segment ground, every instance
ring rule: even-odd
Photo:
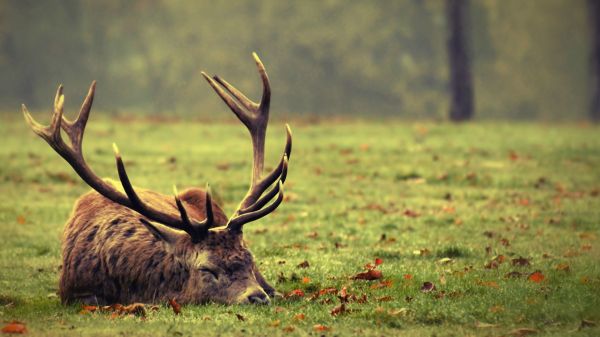
[[[184,306],[177,316],[165,302],[145,317],[82,312],[82,305],[62,306],[56,295],[61,258],[59,249],[62,228],[77,197],[89,189],[48,146],[31,132],[20,118],[3,118],[0,122],[3,137],[0,155],[0,322],[4,325],[15,319],[25,324],[30,335],[91,336],[285,335],[442,336],[555,335],[600,335],[600,128],[587,125],[480,123],[459,125],[389,121],[354,121],[292,122],[294,144],[284,202],[274,214],[246,226],[245,236],[266,278],[288,297],[267,306]],[[134,184],[169,194],[174,183],[179,187],[212,185],[216,197],[230,214],[245,192],[250,176],[251,147],[247,133],[239,123],[208,123],[184,121],[110,120],[92,116],[84,144],[87,160],[99,175],[116,178],[111,142],[118,143]],[[284,127],[273,121],[268,133],[267,167],[275,164],[284,144]],[[350,279],[376,261],[383,278],[371,281]],[[344,310],[339,310],[339,291],[345,287],[349,300]],[[326,288],[335,288],[335,294],[313,295]],[[38,119],[48,121],[49,115],[37,115]]]

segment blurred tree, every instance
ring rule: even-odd
[[[600,1],[596,0],[588,0],[589,12],[591,31],[591,45],[592,43],[590,62],[591,60],[592,89],[591,96],[590,117],[593,122],[600,123]]]
[[[449,0],[446,4],[448,31],[449,35],[447,43],[447,48],[450,72],[449,87],[451,94],[451,100],[449,118],[454,121],[462,121],[471,119],[473,115],[473,90],[469,49],[469,23],[468,14],[469,4],[468,0]]]

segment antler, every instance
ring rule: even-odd
[[[201,73],[215,91],[250,132],[253,148],[253,164],[251,184],[249,190],[235,212],[229,220],[227,226],[230,230],[241,231],[243,224],[259,219],[275,210],[283,200],[283,185],[287,175],[288,163],[292,147],[292,136],[290,128],[286,123],[286,143],[283,155],[277,167],[263,178],[261,178],[264,166],[264,153],[266,129],[268,123],[271,92],[269,80],[264,66],[257,54],[253,54],[263,85],[263,93],[260,103],[255,103],[226,81],[217,76],[210,77],[205,72]],[[274,197],[275,199],[271,204],[267,205]],[[272,185],[271,189],[266,191]]]
[[[175,201],[180,214],[177,216],[149,206],[142,201],[135,191],[127,175],[124,164],[117,146],[113,144],[118,172],[121,183],[126,194],[122,193],[113,186],[97,176],[87,164],[83,157],[82,148],[83,136],[95,94],[96,82],[93,81],[81,107],[80,111],[75,121],[70,121],[63,116],[64,98],[62,84],[58,88],[54,103],[54,110],[50,126],[43,126],[34,120],[23,103],[22,108],[25,119],[35,133],[46,141],[60,156],[64,158],[81,178],[91,187],[105,197],[112,201],[131,209],[152,220],[187,232],[191,237],[193,242],[197,242],[204,237],[214,222],[210,190],[207,188],[206,209],[207,218],[201,222],[189,218],[185,209],[178,196],[175,188]],[[65,131],[70,141],[70,146],[65,143],[61,134],[61,129]]]

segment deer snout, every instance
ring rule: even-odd
[[[270,299],[268,295],[266,294],[264,290],[260,289],[252,289],[247,291],[241,296],[240,301],[241,303],[254,304],[262,304],[266,305],[270,304]]]

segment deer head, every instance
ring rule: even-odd
[[[63,244],[63,271],[61,277],[61,296],[64,302],[92,299],[99,302],[152,302],[176,297],[181,303],[199,303],[209,301],[228,303],[266,303],[274,292],[258,271],[251,254],[244,243],[242,231],[245,224],[260,219],[275,210],[283,200],[283,186],[286,179],[292,141],[290,127],[286,125],[286,144],[278,165],[263,177],[265,136],[268,122],[271,90],[265,67],[254,52],[254,57],[263,85],[262,99],[256,104],[223,79],[202,74],[211,86],[249,131],[253,146],[253,166],[250,188],[232,216],[227,220],[219,206],[212,201],[209,187],[204,191],[196,189],[179,194],[175,186],[173,199],[151,191],[133,188],[117,145],[113,144],[117,169],[122,191],[109,182],[97,176],[84,160],[82,149],[83,136],[95,94],[96,82],[92,83],[76,119],[72,122],[63,116],[64,97],[62,85],[58,88],[54,102],[54,111],[50,126],[39,125],[31,116],[26,107],[22,106],[25,119],[35,133],[46,141],[75,171],[96,192],[82,196],[76,204],[74,212],[65,229]],[[63,140],[62,131],[68,136],[68,143]]]

